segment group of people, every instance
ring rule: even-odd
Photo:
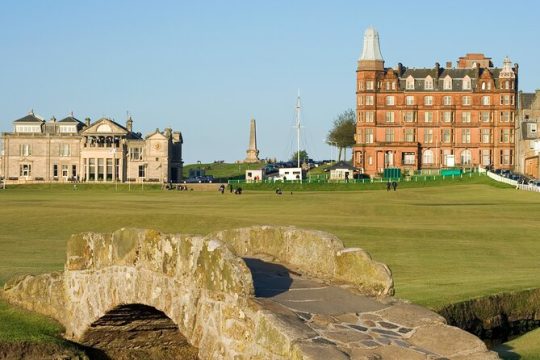
[[[241,195],[242,193],[242,189],[241,187],[237,187],[235,190],[234,187],[230,184],[229,183],[228,187],[231,194],[233,193],[237,195]],[[223,184],[221,184],[218,190],[222,195],[224,194],[225,190],[225,185]]]
[[[391,181],[393,182],[388,181],[386,185],[387,191],[390,191],[392,187],[395,192],[397,189],[398,183],[395,181]]]

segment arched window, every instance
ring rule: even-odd
[[[406,80],[406,89],[409,90],[414,90],[415,86],[414,85],[414,77],[413,79],[412,75],[409,75]]]
[[[471,80],[469,76],[467,75],[463,78],[462,85],[463,90],[470,90],[471,88]]]
[[[484,82],[482,82],[481,86],[482,90],[486,90],[486,83]]]
[[[461,153],[461,164],[464,165],[470,165],[472,160],[471,153],[471,151],[469,150],[463,150]]]
[[[422,162],[425,164],[433,164],[433,151],[428,149],[423,152]]]
[[[505,82],[505,89],[509,89],[510,87],[510,83],[507,79]]]
[[[444,81],[443,86],[444,90],[452,90],[452,79],[448,74],[444,79]]]
[[[424,84],[424,89],[427,90],[433,90],[433,79],[432,77],[428,75],[425,79]]]

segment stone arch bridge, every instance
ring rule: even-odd
[[[155,230],[121,229],[111,234],[85,233],[73,235],[67,243],[67,260],[63,272],[19,277],[7,283],[1,295],[10,302],[54,318],[64,326],[67,339],[92,347],[109,358],[117,358],[115,351],[129,347],[129,339],[119,341],[116,335],[123,332],[147,334],[135,348],[143,348],[145,344],[159,342],[162,349],[169,349],[170,353],[161,353],[153,358],[178,358],[176,346],[183,343],[187,355],[181,358],[223,359],[497,359],[478,338],[446,324],[443,318],[428,310],[393,299],[393,281],[387,265],[376,262],[363,250],[344,248],[342,242],[332,234],[289,227],[257,226],[219,232],[206,236],[161,233]],[[146,356],[152,358],[153,349]]]

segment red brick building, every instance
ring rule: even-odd
[[[444,68],[437,63],[433,68],[411,68],[398,64],[396,68],[385,68],[379,45],[379,39],[377,31],[371,28],[365,31],[363,52],[358,62],[357,75],[357,114],[356,143],[353,149],[355,166],[372,176],[382,173],[385,168],[400,168],[405,171],[420,170],[434,170],[457,167],[466,168],[492,166],[496,168],[512,169],[514,164],[514,141],[518,66],[505,57],[502,68],[494,68],[491,59],[481,54],[468,54],[458,60],[456,68],[449,62]]]

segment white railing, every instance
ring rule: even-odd
[[[496,181],[505,183],[516,187],[516,189],[535,192],[540,192],[540,187],[537,186],[532,184],[520,184],[515,180],[509,179],[504,177],[488,171],[487,174],[490,178]]]

